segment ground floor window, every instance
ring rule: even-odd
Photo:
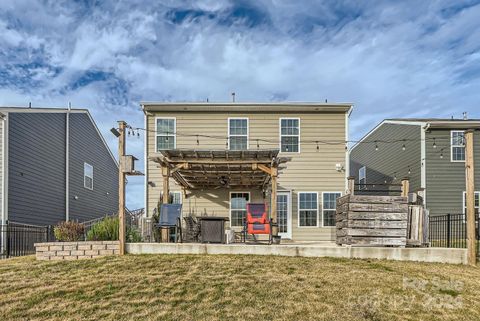
[[[476,191],[475,194],[475,213],[478,217],[479,214],[480,204],[480,192]],[[466,199],[466,192],[463,192],[463,213],[466,214],[467,212],[466,208],[467,204]]]
[[[298,203],[298,225],[301,227],[311,227],[318,226],[318,192],[299,192],[298,195],[299,198]]]
[[[250,200],[250,194],[247,192],[230,192],[230,218],[231,226],[239,227],[243,225],[244,220],[246,216],[247,204]]]
[[[324,192],[323,194],[322,192],[323,198],[323,214],[323,226],[335,226],[336,224],[336,217],[335,219],[336,211],[336,200],[341,196],[341,192]]]
[[[172,204],[182,204],[182,193],[180,192],[170,192],[169,194],[171,201]]]

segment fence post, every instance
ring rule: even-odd
[[[451,246],[451,213],[447,214],[447,248],[450,248]]]
[[[354,176],[350,176],[346,179],[348,179],[348,189],[347,193],[351,195],[354,195],[355,178]]]
[[[409,178],[403,178],[401,182],[402,186],[401,189],[401,196],[404,197],[408,197],[409,189]]]
[[[10,254],[10,242],[9,223],[8,219],[5,223],[6,235],[6,258],[9,258]]]

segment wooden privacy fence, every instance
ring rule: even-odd
[[[399,246],[404,247],[406,244],[407,233],[408,205],[408,198],[400,196],[375,196],[355,195],[347,194],[337,200],[336,227],[337,231],[337,244],[342,245],[373,246]]]

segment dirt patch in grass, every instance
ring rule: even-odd
[[[53,262],[37,261],[32,257],[19,258],[0,261],[0,320],[272,320],[480,320],[480,269],[464,266],[406,262],[260,256],[160,255],[128,255],[123,257],[107,257],[98,259],[68,262]]]

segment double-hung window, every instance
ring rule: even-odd
[[[172,204],[182,204],[182,196],[181,192],[174,191],[176,192],[170,192],[169,195],[172,201]]]
[[[84,187],[88,189],[93,190],[93,166],[87,163],[84,163]]]
[[[298,195],[299,199],[298,200],[298,223],[299,227],[313,227],[318,226],[318,192],[299,192]]]
[[[248,149],[248,118],[228,118],[228,142],[229,150],[244,150]]]
[[[247,204],[250,199],[250,194],[247,192],[230,192],[230,218],[231,226],[239,227],[243,226],[246,215],[247,209]]]
[[[336,203],[337,199],[341,196],[341,192],[325,192],[321,195],[323,195],[323,226],[335,226],[336,224],[336,217],[335,219],[336,211]]]
[[[366,189],[366,167],[364,166],[360,168],[358,172],[358,178],[359,188],[362,189]]]
[[[300,152],[300,118],[280,118],[280,152],[291,152],[296,153]]]
[[[156,118],[156,148],[157,152],[163,150],[176,149],[176,118]]]
[[[460,162],[465,161],[465,148],[464,131],[451,131],[451,161],[454,162]]]
[[[480,192],[476,191],[475,194],[474,204],[476,217],[478,218],[480,206]],[[466,214],[467,212],[466,208],[467,204],[466,196],[466,192],[464,190],[463,195],[463,213]]]

